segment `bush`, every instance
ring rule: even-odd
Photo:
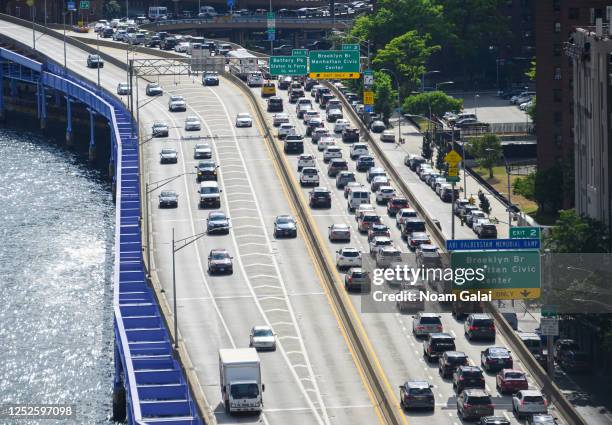
[[[516,179],[513,183],[513,193],[522,196],[527,199],[531,200],[535,200],[535,186],[536,174],[537,173],[533,172],[523,178]]]

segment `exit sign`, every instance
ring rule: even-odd
[[[510,227],[509,237],[512,239],[540,239],[541,233],[540,227],[528,227]]]
[[[359,44],[342,44],[342,45],[341,49],[344,51],[360,51],[360,47]]]
[[[90,1],[86,0],[81,0],[80,3],[79,8],[82,9],[89,9],[90,7]]]

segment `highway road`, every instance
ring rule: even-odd
[[[373,313],[361,308],[364,295],[358,294],[350,296],[364,326],[392,388],[396,388],[406,380],[426,380],[433,385],[436,398],[436,412],[407,413],[408,422],[412,424],[457,424],[461,422],[456,413],[456,398],[450,381],[439,377],[436,363],[429,363],[424,360],[421,340],[412,335],[412,316],[400,313],[392,305],[382,313]],[[342,244],[327,242],[328,255],[333,258],[335,251],[343,246],[352,246],[369,255],[367,236],[359,233],[354,215],[348,212],[342,191],[335,188],[335,179],[327,177],[327,165],[323,161],[323,155],[307,136],[304,143],[305,152],[315,156],[321,180],[320,186],[332,190],[332,208],[311,210],[318,226],[317,230],[326,238],[328,227],[335,223],[345,223],[351,227],[351,242]],[[385,152],[431,215],[447,225],[450,218],[450,205],[443,202],[410,171],[402,164],[404,153],[392,144],[383,144]],[[503,338],[498,335],[495,344],[467,341],[463,334],[463,323],[456,320],[448,313],[440,313],[445,332],[451,333],[456,339],[457,350],[465,352],[469,357],[472,364],[480,365],[480,352],[488,346],[508,346]],[[509,419],[513,424],[521,423],[512,415],[511,396],[502,395],[496,390],[495,375],[485,374],[486,389],[493,395],[496,413]],[[385,206],[375,206],[376,211],[391,230],[391,237],[402,252],[408,266],[416,266],[415,256],[409,250],[405,242],[401,240],[399,231],[395,226],[395,220],[387,216]],[[305,134],[305,126],[295,113],[295,106],[289,103],[286,91],[278,90],[277,94],[283,98],[285,110],[299,133]],[[355,162],[349,159],[349,145],[342,143],[340,135],[335,135],[338,145],[342,148],[343,158],[347,159],[350,171],[354,171],[359,182],[369,187],[364,174],[355,170]],[[297,156],[290,156],[288,161],[292,164],[295,180],[299,178],[297,170]],[[470,229],[462,228],[457,236],[474,237]],[[253,92],[259,97],[261,106],[265,108],[266,101],[259,96],[260,88],[252,88]],[[515,358],[515,367],[526,370],[519,360]],[[272,126],[272,113],[267,113],[268,125]],[[307,198],[310,188],[303,188],[303,195]],[[533,379],[528,374],[531,387],[536,388]],[[333,124],[326,123],[326,127],[333,131]],[[321,109],[321,116],[325,118],[325,111]],[[377,166],[381,164],[374,154]],[[436,305],[427,307],[437,309]]]
[[[213,157],[220,165],[220,183],[223,190],[222,209],[231,217],[232,229],[229,236],[206,236],[176,254],[176,267],[179,331],[193,363],[201,386],[219,421],[224,423],[333,424],[378,423],[377,414],[345,340],[302,238],[275,241],[271,233],[275,215],[292,213],[258,126],[248,129],[234,129],[235,113],[248,111],[248,105],[239,90],[223,79],[217,88],[204,88],[200,82],[184,78],[162,77],[160,82],[167,92],[184,94],[190,109],[185,113],[168,113],[166,95],[142,107],[141,120],[145,135],[154,120],[165,120],[172,127],[168,139],[154,139],[144,144],[145,178],[150,182],[194,170],[193,148],[196,143],[209,142],[215,148]],[[261,324],[271,324],[278,335],[278,350],[261,354],[263,375],[265,412],[262,416],[227,418],[220,403],[218,348],[248,347],[250,327]],[[198,209],[195,176],[186,175],[165,187],[177,190],[180,194],[179,209],[157,209],[157,192],[150,193],[155,269],[172,306],[171,251],[171,234],[174,229],[177,240],[203,232],[208,211]],[[235,274],[228,276],[209,276],[206,271],[206,258],[211,248],[227,248],[234,257]],[[95,82],[98,71],[86,67],[86,53],[71,46],[67,46],[68,68]],[[61,62],[63,51],[62,41],[44,35],[37,40],[37,49]],[[125,81],[125,71],[108,64],[102,70],[102,85],[113,93],[118,83]],[[203,127],[196,138],[187,139],[183,127],[186,114],[201,116]],[[31,30],[2,21],[0,28],[25,44],[31,41]],[[165,165],[159,164],[159,151],[162,146],[173,147],[179,151],[179,164]],[[146,101],[143,82],[139,83],[141,104]]]

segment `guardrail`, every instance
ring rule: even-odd
[[[405,424],[405,418],[396,404],[392,389],[385,383],[384,374],[378,363],[374,361],[373,348],[369,345],[369,341],[350,300],[342,289],[336,269],[329,259],[325,249],[325,245],[316,229],[316,224],[296,183],[292,178],[289,165],[274,138],[260,106],[252,91],[248,88],[244,82],[231,74],[225,72],[224,76],[239,87],[251,102],[265,131],[265,139],[268,144],[281,172],[281,177],[288,190],[292,203],[296,209],[306,237],[306,242],[314,253],[314,258],[319,268],[322,272],[323,282],[329,291],[350,342],[354,348],[359,361],[359,365],[367,377],[369,385],[376,397],[379,404],[374,408],[379,408],[387,424],[392,425]]]
[[[108,114],[100,111],[104,116],[108,115],[113,132],[112,140],[115,150],[114,159],[116,166],[115,178],[117,207],[115,222],[114,292],[113,296],[115,347],[115,386],[125,386],[125,401],[119,393],[113,393],[118,400],[120,414],[127,414],[128,424],[145,424],[158,418],[164,418],[164,423],[202,425],[202,406],[193,402],[190,392],[190,382],[185,383],[181,368],[173,354],[170,342],[168,327],[164,327],[154,293],[146,282],[142,254],[140,220],[141,203],[139,177],[139,163],[140,159],[138,139],[132,136],[132,118],[121,101],[113,94],[98,89],[96,84],[64,68],[47,57],[46,68],[61,75],[48,76],[47,81],[59,90],[64,89],[70,95],[70,88],[76,85],[89,94],[80,98],[90,102],[92,107],[107,106]],[[29,26],[29,22],[7,15],[0,14],[0,18],[18,25]],[[63,38],[61,34],[39,25],[34,26],[39,31],[59,39]],[[68,43],[90,52],[96,50],[86,44],[67,38]],[[107,61],[125,69],[126,65],[111,56],[102,54]],[[121,411],[125,403],[126,411]]]
[[[485,303],[485,308],[493,317],[501,334],[505,337],[512,349],[517,353],[519,358],[527,365],[537,383],[541,386],[543,393],[548,395],[569,425],[587,425],[586,421],[580,416],[574,407],[564,395],[561,390],[550,378],[531,353],[525,346],[502,315],[492,303]],[[361,131],[385,168],[389,173],[392,179],[403,194],[426,222],[428,229],[440,247],[444,252],[446,239],[442,232],[434,223],[428,212],[414,195],[373,137],[370,132],[339,90],[327,81],[326,84],[344,104],[344,108],[358,125]]]

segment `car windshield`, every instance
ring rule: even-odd
[[[430,388],[412,388],[408,391],[411,395],[420,396],[427,395],[431,395],[432,393]]]
[[[376,215],[366,215],[363,217],[363,221],[366,222],[376,222],[380,220],[380,218]]]
[[[204,144],[196,144],[195,149],[201,150],[202,149],[210,149],[210,145]]]
[[[210,187],[202,187],[200,191],[201,194],[215,194],[219,193],[219,191],[218,187],[212,186]]]
[[[440,318],[438,317],[424,316],[420,318],[420,323],[423,324],[441,324]]]
[[[170,98],[171,101],[182,101],[184,100],[182,96],[172,95]]]
[[[211,258],[214,260],[222,260],[227,258],[230,256],[225,252],[214,252],[211,254]]]
[[[480,405],[484,405],[491,404],[491,400],[489,396],[470,396],[469,399],[469,404]]]
[[[192,116],[188,116],[186,119],[186,121],[191,122],[197,122],[200,120],[196,117]]]
[[[303,174],[308,175],[315,175],[317,174],[317,170],[315,169],[304,169],[303,172]]]
[[[162,149],[161,153],[163,154],[161,155],[166,155],[177,154],[175,153],[177,152],[172,149]]]
[[[164,191],[162,192],[161,193],[161,197],[175,197],[176,195],[176,193],[171,191]]]
[[[524,396],[523,399],[525,403],[543,403],[543,397],[538,395],[534,395],[532,396]]]
[[[494,348],[489,350],[489,355],[492,357],[508,357],[509,355],[509,351],[504,348]]]
[[[237,384],[231,385],[231,396],[235,399],[249,399],[256,398],[259,394],[259,389],[257,384]]]
[[[294,220],[292,218],[288,217],[278,217],[277,219],[277,223],[280,224],[293,224],[294,222]]]
[[[264,337],[273,336],[273,332],[269,329],[258,329],[254,330],[254,336],[257,337]]]
[[[473,326],[482,327],[488,327],[493,326],[493,320],[491,319],[475,319],[473,322]]]
[[[342,255],[345,257],[357,257],[359,256],[359,252],[358,251],[346,250],[342,252]]]
[[[466,357],[460,356],[449,356],[447,359],[447,363],[452,364],[464,364],[466,361]]]
[[[237,116],[237,118],[250,118],[250,115],[247,113],[239,113]]]
[[[209,219],[211,221],[224,221],[226,220],[226,216],[222,213],[213,213],[215,214],[210,214]]]
[[[505,374],[505,378],[508,379],[524,380],[525,378],[524,374],[519,372],[508,372]]]

